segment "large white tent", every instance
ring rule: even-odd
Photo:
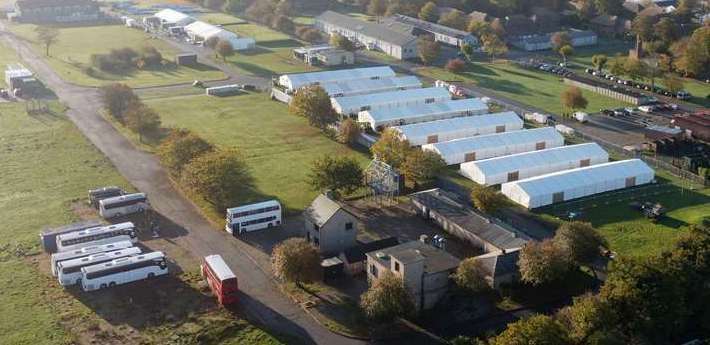
[[[450,100],[451,96],[447,89],[438,87],[423,88],[393,91],[371,94],[343,97],[331,98],[331,102],[335,111],[339,114],[346,115],[353,115],[357,114],[361,111],[366,111],[384,109],[390,109],[415,105],[435,103]]]
[[[629,160],[610,162],[586,167],[552,173],[517,181],[502,184],[501,189],[502,193],[515,202],[530,209],[600,193],[636,186],[652,182],[654,178],[654,170],[638,158]]]
[[[185,26],[192,23],[196,21],[193,17],[178,11],[172,9],[166,8],[154,14],[154,17],[160,19],[162,25],[169,26]]]
[[[460,117],[419,123],[393,127],[393,130],[397,131],[402,139],[407,140],[413,146],[418,146],[426,144],[447,141],[474,136],[519,130],[523,128],[523,121],[515,112],[509,111],[498,113]]]
[[[422,83],[416,76],[404,76],[400,77],[389,77],[374,79],[366,79],[346,80],[323,83],[321,85],[328,95],[332,97],[340,97],[360,95],[399,90],[413,89],[422,87]]]
[[[564,142],[563,136],[556,131],[553,127],[544,127],[535,129],[514,131],[501,133],[484,135],[431,144],[422,145],[422,149],[439,153],[448,165],[452,165],[472,161],[549,148],[563,146]]]
[[[460,173],[477,183],[489,186],[528,178],[545,174],[608,162],[608,153],[596,143],[584,143],[584,144],[565,146],[552,148],[475,161],[462,163],[460,167]]]
[[[378,66],[376,67],[369,67],[337,70],[316,72],[281,75],[279,78],[279,84],[290,91],[294,91],[305,86],[330,82],[364,79],[376,79],[397,76],[390,66]]]
[[[205,41],[215,37],[219,38],[221,40],[228,41],[232,46],[234,50],[244,50],[254,48],[255,44],[255,40],[251,38],[241,37],[232,32],[208,23],[197,21],[187,25],[184,29],[186,34],[194,41]]]
[[[488,113],[488,105],[480,99],[474,98],[469,99],[455,100],[446,100],[446,101],[387,109],[373,110],[363,111],[358,113],[358,122],[368,123],[373,130],[377,130],[389,126],[404,125],[446,119],[474,115],[479,115]]]

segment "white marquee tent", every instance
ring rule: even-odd
[[[331,98],[331,102],[335,111],[339,114],[348,115],[354,115],[362,111],[384,109],[390,109],[415,105],[435,103],[450,100],[451,96],[447,89],[438,87],[424,88],[392,91],[372,94],[345,97]]]
[[[488,105],[480,99],[474,98],[469,99],[455,100],[446,100],[446,101],[387,109],[362,111],[358,115],[358,122],[368,123],[373,130],[377,130],[389,126],[404,125],[446,119],[474,115],[479,115],[488,113]]]
[[[163,25],[172,26],[185,26],[192,23],[196,21],[193,17],[178,11],[172,9],[166,8],[154,14],[154,17],[158,17]]]
[[[254,48],[255,44],[255,40],[251,38],[243,38],[232,32],[210,24],[201,21],[197,21],[187,25],[184,29],[186,34],[194,41],[205,41],[213,37],[230,42],[234,50],[245,50]]]
[[[463,163],[460,167],[460,173],[477,183],[487,186],[524,179],[549,173],[608,162],[608,153],[596,143],[584,143],[584,144],[565,146],[481,160]]]
[[[422,88],[422,83],[416,76],[403,76],[401,77],[389,77],[374,79],[365,79],[347,80],[322,83],[321,85],[328,95],[332,97],[340,97],[360,95],[399,90],[404,90],[418,88]]]
[[[606,163],[580,168],[552,173],[517,181],[502,184],[501,189],[502,193],[515,202],[530,209],[600,193],[627,188],[652,182],[654,178],[654,171],[645,163],[638,159],[631,159]]]
[[[422,149],[439,153],[448,165],[452,165],[472,161],[491,158],[525,152],[563,146],[564,142],[563,136],[556,131],[553,127],[544,127],[535,129],[523,130],[484,135],[431,144],[422,145]]]
[[[331,82],[362,79],[376,79],[397,76],[390,66],[378,66],[376,67],[370,67],[338,70],[315,72],[305,73],[289,74],[283,75],[279,77],[279,84],[291,91],[296,90],[307,85],[320,84]]]
[[[510,111],[498,113],[460,117],[406,125],[393,127],[393,130],[397,131],[402,139],[408,140],[411,145],[415,146],[464,138],[474,136],[519,130],[523,128],[523,121],[515,112]]]

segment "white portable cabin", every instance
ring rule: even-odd
[[[155,17],[161,20],[161,25],[169,27],[172,26],[185,26],[190,24],[196,21],[193,17],[178,11],[172,9],[166,8],[154,14],[154,18]]]
[[[460,167],[460,173],[470,179],[479,184],[488,186],[505,183],[550,173],[604,163],[608,162],[609,155],[602,147],[595,143],[586,143],[577,145],[564,146],[537,151],[528,152],[493,158],[463,163]]]
[[[645,163],[637,158],[628,160],[611,162],[580,168],[552,173],[517,181],[502,184],[501,189],[502,193],[515,202],[530,209],[579,198],[605,192],[627,188],[652,182],[654,178],[654,171]]]
[[[416,76],[404,76],[400,77],[390,77],[375,79],[362,79],[338,81],[324,83],[320,84],[330,97],[340,97],[360,95],[384,92],[399,90],[403,90],[421,88],[423,84]]]
[[[408,140],[412,146],[417,146],[475,136],[519,130],[523,128],[523,121],[515,112],[509,111],[507,112],[462,117],[418,123],[414,124],[392,127],[399,135],[404,140]]]
[[[525,152],[563,146],[564,144],[564,138],[553,127],[546,127],[535,129],[523,130],[478,136],[444,142],[423,145],[422,149],[439,153],[448,165],[452,165],[472,161],[491,158]]]
[[[400,107],[436,103],[451,100],[451,96],[446,89],[434,87],[426,88],[392,91],[380,93],[345,97],[331,98],[331,103],[334,109],[338,114],[347,115],[357,115],[360,111],[381,110],[388,110]]]
[[[489,112],[487,104],[480,99],[476,98],[468,98],[470,99],[452,100],[447,100],[439,102],[427,104],[421,104],[391,109],[367,110],[358,113],[358,122],[364,123],[368,123],[373,130],[379,130],[389,126],[399,126],[418,123],[452,118],[475,115],[481,115]],[[447,89],[440,88],[442,91]]]
[[[397,76],[390,66],[377,66],[375,67],[369,67],[337,70],[316,72],[281,75],[279,78],[279,84],[290,91],[294,91],[302,87],[310,85],[319,85],[324,83],[342,81],[364,79],[375,79],[391,77]]]
[[[191,40],[196,42],[201,41],[206,41],[214,37],[216,37],[222,40],[229,42],[234,50],[247,50],[255,47],[255,40],[251,38],[241,37],[232,32],[208,23],[200,21],[196,21],[184,27],[184,31]]]

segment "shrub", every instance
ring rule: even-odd
[[[463,60],[456,58],[457,59],[452,59],[448,61],[445,67],[448,71],[455,73],[459,73],[463,71],[465,67],[465,63]]]

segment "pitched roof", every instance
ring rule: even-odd
[[[488,18],[488,14],[484,12],[476,11],[472,11],[474,12],[469,13],[469,18],[470,16],[471,20],[480,21],[486,21]]]
[[[399,244],[397,237],[390,237],[366,243],[359,243],[354,247],[349,248],[344,251],[345,258],[349,263],[360,262],[366,260],[366,253],[375,251],[386,248],[395,246]]]
[[[495,280],[498,277],[509,274],[515,274],[518,270],[518,263],[520,251],[520,248],[515,248],[507,250],[488,253],[475,257],[475,260],[481,263],[487,274]]]
[[[409,25],[425,31],[444,35],[461,39],[471,35],[470,33],[462,30],[460,30],[443,25],[399,14],[396,14],[388,19]]]
[[[364,35],[397,45],[402,46],[416,40],[416,37],[405,31],[406,27],[402,27],[401,24],[394,26],[390,26],[377,23],[362,21],[355,18],[332,11],[325,11],[315,19],[316,20],[329,23],[346,29],[358,32]]]
[[[424,273],[435,273],[454,269],[459,265],[460,260],[444,250],[432,246],[419,241],[411,241],[405,243],[383,249],[373,252],[367,253],[367,256],[387,267],[390,267],[389,260],[389,256],[404,264],[412,263],[420,261],[424,261]],[[377,254],[382,252],[382,256]]]
[[[343,209],[342,206],[324,194],[320,194],[311,204],[304,212],[304,216],[310,221],[316,225],[321,226],[327,222],[331,218],[340,210]]]

